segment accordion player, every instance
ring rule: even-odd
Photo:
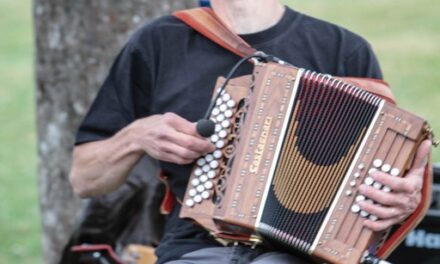
[[[362,222],[367,218],[376,221],[378,216],[368,214],[357,205],[361,200],[375,203],[359,193],[358,188],[360,184],[367,184],[387,192],[393,190],[374,181],[370,175],[373,171],[380,170],[397,177],[402,175],[410,165],[416,149],[420,142],[430,136],[430,130],[425,120],[395,106],[384,99],[340,79],[291,66],[276,60],[255,63],[252,75],[235,78],[219,78],[207,116],[214,124],[214,133],[210,138],[217,150],[198,159],[193,167],[179,217],[192,219],[209,231],[220,240],[254,243],[268,242],[278,244],[290,250],[301,252],[323,261],[333,263],[363,263],[382,246],[388,232],[374,232],[364,227]]]

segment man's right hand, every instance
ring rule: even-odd
[[[129,126],[130,135],[137,147],[147,153],[155,159],[178,164],[189,164],[199,157],[215,150],[215,146],[207,139],[199,135],[196,130],[196,123],[192,123],[173,113],[167,113],[162,115],[156,115],[137,120]]]

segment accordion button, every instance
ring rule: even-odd
[[[220,149],[224,147],[225,145],[224,141],[222,140],[220,140],[215,143],[217,144],[215,144],[218,149]]]
[[[351,190],[347,190],[345,193],[346,196],[351,196],[352,195],[352,191]]]
[[[381,189],[385,192],[391,192],[391,188],[389,186],[385,186]]]
[[[377,189],[381,189],[382,188],[382,184],[378,183],[380,182],[375,182],[373,185],[373,187]]]
[[[210,197],[210,193],[208,191],[204,191],[201,195],[201,197],[205,200],[209,199]]]
[[[199,203],[203,202],[202,201],[202,197],[199,195],[197,195],[193,198],[194,202]]]
[[[204,158],[201,158],[197,160],[197,165],[199,166],[203,166],[206,162]]]
[[[197,193],[198,192],[194,189],[190,189],[188,192],[189,196],[194,197]]]
[[[225,120],[226,119],[224,114],[220,114],[216,116],[216,120],[217,122],[221,122]]]
[[[227,135],[227,131],[225,130],[221,130],[218,134],[219,137],[221,138],[225,138]]]
[[[216,101],[216,105],[218,105],[218,106],[223,104],[223,100],[220,98],[219,97]]]
[[[202,167],[203,172],[207,173],[208,172],[211,170],[210,166],[207,164]]]
[[[199,176],[203,173],[202,169],[198,168],[196,168],[194,172],[194,175]]]
[[[203,185],[198,185],[196,188],[197,192],[202,193],[204,190],[205,192],[205,189]]]
[[[208,178],[212,179],[215,178],[216,174],[215,171],[209,171],[207,174]]]
[[[213,155],[209,154],[205,156],[205,160],[208,162],[210,162],[214,160],[214,159]]]
[[[381,164],[383,163],[382,160],[378,159],[376,159],[373,161],[373,165],[377,168],[378,168],[383,165]]]
[[[228,128],[230,125],[230,121],[226,120],[224,120],[221,124],[223,128]]]
[[[356,181],[351,181],[350,184],[351,187],[355,187],[356,185]]]
[[[351,208],[351,211],[354,213],[358,213],[361,209],[359,205],[357,204],[353,204]]]
[[[193,207],[194,205],[195,204],[193,199],[188,199],[185,201],[185,205],[189,207]]]
[[[360,163],[358,166],[359,171],[360,170],[363,170],[365,168],[365,164],[364,163]]]
[[[358,195],[357,197],[356,195],[355,201],[358,202],[364,201],[366,198],[366,197],[362,195]]]
[[[211,181],[207,181],[206,183],[205,181],[204,187],[208,190],[212,189],[213,187],[213,183]]]
[[[215,160],[214,160],[210,162],[210,167],[213,169],[215,169],[219,167],[219,162]]]
[[[200,183],[201,182],[197,179],[193,179],[191,182],[192,185],[194,186],[198,186]]]
[[[226,93],[222,95],[222,100],[226,102],[230,100],[231,98],[232,97],[228,94]]]
[[[219,114],[220,112],[219,108],[217,107],[216,107],[212,110],[211,115],[214,116],[215,116]]]
[[[226,110],[224,113],[225,117],[229,118],[233,116],[233,114],[232,110]]]
[[[377,169],[375,168],[371,168],[368,172],[368,174],[371,174],[377,171]]]
[[[366,177],[364,181],[365,184],[368,185],[372,185],[374,183],[374,179],[370,177]]]
[[[389,172],[391,169],[391,165],[389,164],[384,164],[381,168],[382,171],[385,172]]]
[[[222,126],[221,124],[216,124],[215,127],[215,132],[217,132],[221,131],[223,127]]]
[[[393,168],[390,173],[392,176],[399,176],[400,172],[401,171],[397,168]]]
[[[231,108],[235,107],[236,104],[234,100],[231,100],[227,101],[227,105],[230,109]]]
[[[223,155],[221,151],[219,150],[215,150],[213,153],[213,157],[216,159],[220,159],[222,156]]]
[[[369,219],[373,221],[377,221],[378,219],[378,217],[374,215],[370,215],[369,218]]]
[[[366,217],[365,218],[369,216],[369,214],[365,211],[362,210],[360,213],[361,218],[362,217]]]
[[[199,180],[203,183],[207,181],[208,181],[208,176],[207,175],[203,175],[199,177]]]
[[[360,173],[359,172],[355,172],[357,173],[354,173],[353,177],[354,175],[354,178],[359,178],[360,177]]]
[[[222,112],[225,112],[228,108],[229,107],[225,104],[223,104],[219,106],[219,110]]]

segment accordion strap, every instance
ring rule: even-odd
[[[241,57],[253,54],[258,50],[253,48],[244,40],[225,25],[212,9],[206,7],[198,8],[178,11],[172,14],[198,32],[207,38],[235,54]],[[368,78],[350,77],[336,77],[344,81],[359,87],[367,91],[383,98],[389,102],[395,105],[395,99],[388,84],[382,80]]]

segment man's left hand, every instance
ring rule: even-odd
[[[366,220],[363,225],[375,231],[382,231],[396,224],[400,223],[414,212],[418,206],[421,200],[421,192],[423,184],[423,176],[429,153],[431,146],[431,140],[425,140],[419,147],[415,156],[412,166],[404,177],[395,177],[383,172],[378,171],[371,174],[372,178],[384,186],[388,186],[392,192],[386,192],[380,189],[377,189],[372,186],[361,185],[359,189],[360,193],[367,197],[367,199],[373,200],[375,203],[364,201],[359,203],[362,209],[370,214],[378,217],[378,221]]]

